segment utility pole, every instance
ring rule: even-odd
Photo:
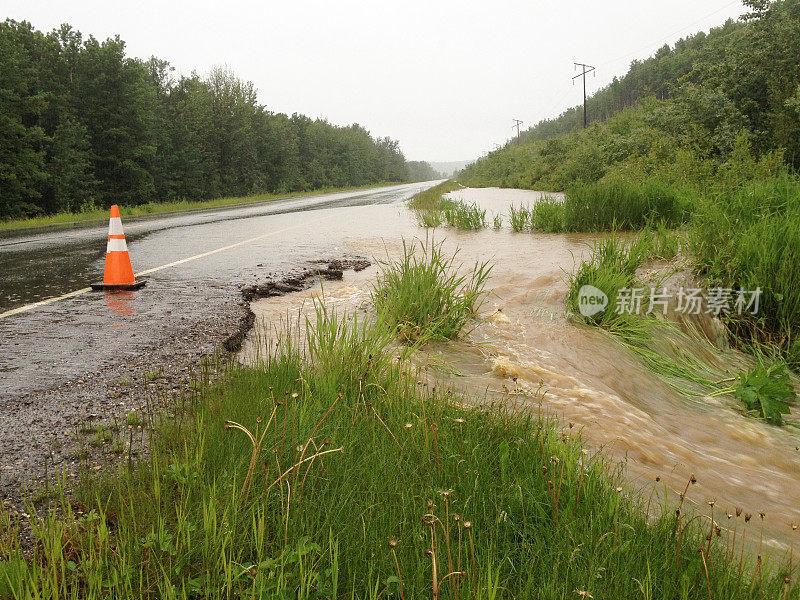
[[[520,145],[520,125],[524,122],[521,120],[517,119],[513,119],[515,122],[511,129],[516,128],[517,132],[517,144]]]
[[[587,123],[587,113],[586,90],[586,74],[595,71],[595,67],[593,66],[581,63],[574,63],[574,68],[579,67],[583,68],[581,73],[572,77],[573,83],[574,86],[574,80],[579,77],[583,77],[583,126],[585,130]]]

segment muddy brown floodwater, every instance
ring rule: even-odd
[[[566,276],[587,252],[596,235],[514,233],[506,224],[503,229],[468,232],[440,228],[434,235],[451,252],[458,248],[464,266],[488,259],[494,266],[487,288],[493,290],[472,330],[461,340],[427,346],[421,360],[430,359],[432,371],[481,402],[489,394],[508,403],[538,405],[575,426],[590,447],[604,449],[612,458],[625,463],[628,486],[648,496],[658,476],[674,496],[681,492],[693,472],[698,479],[686,498],[707,513],[707,500],[716,499],[716,519],[726,527],[725,511],[733,512],[738,507],[754,515],[764,510],[765,542],[777,559],[786,556],[792,522],[800,522],[800,433],[793,427],[775,427],[740,413],[733,398],[686,398],[646,368],[641,360],[605,333],[567,320],[565,316]],[[328,224],[343,231],[343,252],[379,260],[397,257],[402,251],[401,239],[426,238],[411,212],[395,205],[357,208],[341,213],[341,221]],[[240,354],[244,362],[255,362],[282,323],[312,310],[312,298],[323,293],[317,288],[251,303],[257,325]],[[375,264],[359,273],[345,272],[343,281],[323,284],[326,301],[348,311],[369,309],[369,291],[379,269]],[[537,201],[539,192],[490,189],[464,189],[453,194],[486,207],[489,223],[493,213],[507,214],[508,205]],[[721,355],[733,375],[748,359],[728,349]],[[790,419],[800,422],[800,413],[795,406]]]

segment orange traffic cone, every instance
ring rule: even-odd
[[[99,290],[134,290],[143,286],[147,283],[141,279],[138,283],[135,279],[131,262],[127,248],[118,206],[112,205],[110,211],[110,218],[104,276],[103,282],[91,285],[92,289]]]

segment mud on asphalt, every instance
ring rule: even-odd
[[[26,501],[39,508],[50,501],[56,483],[61,477],[68,487],[77,480],[82,470],[101,471],[112,466],[115,460],[137,459],[145,452],[149,415],[156,415],[188,392],[200,378],[203,365],[220,365],[232,359],[254,324],[254,316],[249,306],[251,301],[307,289],[320,280],[342,280],[344,270],[363,271],[371,262],[361,257],[344,257],[331,260],[315,260],[287,273],[268,276],[256,284],[234,288],[233,299],[200,318],[181,320],[164,328],[156,345],[119,365],[108,365],[56,386],[9,399],[3,409],[16,423],[0,440],[0,498],[9,511],[27,517]]]

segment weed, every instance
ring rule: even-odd
[[[726,319],[736,338],[748,347],[757,349],[765,345],[774,347],[794,369],[800,366],[800,273],[793,258],[800,253],[800,179],[786,175],[768,180],[751,182],[728,193],[711,193],[696,209],[690,232],[690,247],[696,269],[707,277],[711,285],[731,290],[760,290],[760,299],[756,315],[751,309],[726,315]]]
[[[100,425],[97,430],[93,437],[88,442],[91,446],[96,447],[101,447],[110,442],[114,439],[114,435],[111,429],[104,425]]]
[[[461,274],[455,261],[457,253],[451,256],[445,256],[441,244],[434,241],[420,242],[418,246],[403,242],[403,257],[397,260],[381,263],[381,272],[372,294],[373,301],[380,320],[393,330],[397,332],[402,340],[413,342],[431,339],[445,339],[457,337],[470,317],[478,310],[485,296],[484,286],[491,270],[488,263],[476,263],[469,274]]]
[[[532,230],[549,233],[556,233],[565,231],[565,208],[563,202],[551,196],[544,196],[534,204],[530,214],[530,225]]]
[[[582,262],[577,271],[569,276],[569,289],[566,300],[568,312],[577,320],[604,329],[630,350],[639,356],[649,368],[679,392],[690,395],[704,394],[717,389],[714,382],[722,377],[716,369],[683,350],[688,345],[688,336],[670,323],[654,316],[620,309],[622,291],[629,292],[637,287],[636,269],[651,256],[653,245],[652,236],[641,234],[628,243],[613,233],[608,237],[595,243],[589,260]],[[604,309],[592,315],[581,315],[581,288],[588,285],[601,290],[607,298],[607,304]]]
[[[746,372],[740,372],[736,379],[736,385],[726,389],[719,390],[716,394],[729,393],[741,400],[747,410],[775,425],[782,425],[786,423],[783,415],[790,413],[789,404],[796,401],[796,393],[791,383],[785,363],[779,362],[766,366],[761,362]]]
[[[521,205],[517,207],[512,204],[509,208],[509,220],[513,231],[520,232],[530,228],[531,210],[529,206],[525,205]]]
[[[467,230],[476,230],[486,228],[486,210],[482,210],[476,203],[467,203],[462,200],[453,201],[450,206],[444,209],[443,213],[445,221],[449,226]]]
[[[493,227],[495,230],[499,230],[502,228],[503,222],[503,218],[502,214],[493,213]]]
[[[419,225],[428,228],[433,228],[441,226],[443,222],[442,214],[441,211],[433,210],[418,210],[416,212]]]
[[[130,426],[139,426],[144,424],[144,420],[141,413],[135,410],[130,412],[126,416],[126,424]]]

